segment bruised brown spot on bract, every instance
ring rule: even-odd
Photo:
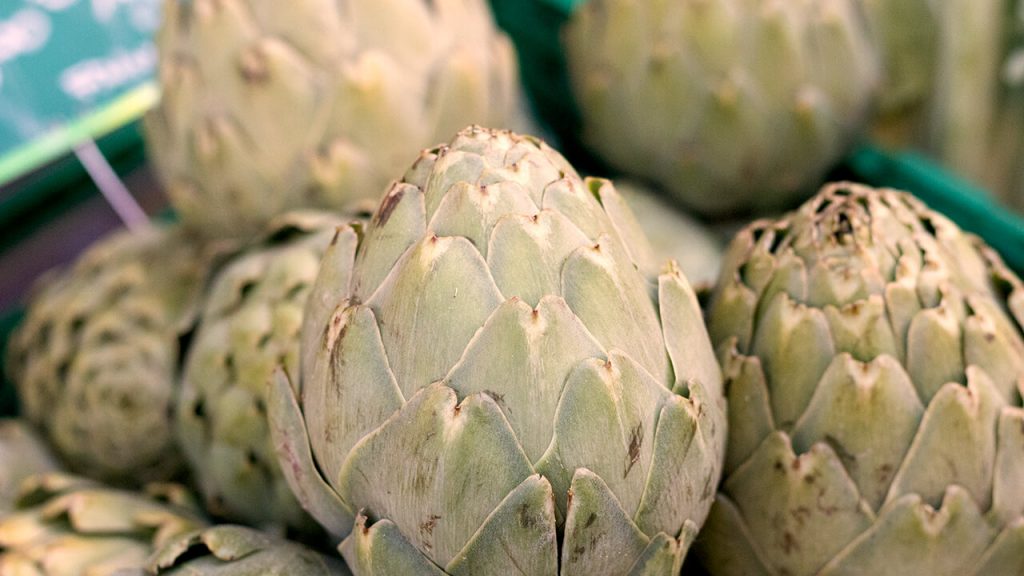
[[[500,406],[504,406],[505,400],[505,395],[489,390],[484,390],[484,394],[485,394],[494,400],[496,404]]]
[[[398,204],[404,196],[405,191],[401,188],[396,188],[384,198],[378,210],[376,217],[376,224],[382,226],[387,223]]]
[[[240,74],[247,84],[257,84],[266,82],[269,77],[269,70],[265,53],[261,50],[257,48],[253,48],[246,51],[241,55],[238,68]]]
[[[435,514],[429,515],[426,521],[420,524],[419,528],[422,534],[426,537],[431,536],[434,529],[437,523],[442,517]]]
[[[788,531],[783,534],[782,549],[785,554],[790,554],[801,549],[795,537]]]
[[[623,476],[624,478],[628,475],[635,464],[639,461],[640,451],[643,441],[643,429],[642,424],[639,424],[631,430],[628,452],[629,461],[625,469]]]

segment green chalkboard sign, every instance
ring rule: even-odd
[[[158,92],[153,81],[157,58],[152,38],[160,19],[160,0],[1,0],[0,5],[0,185],[65,153],[78,142],[86,138],[96,138],[138,117],[156,101]]]

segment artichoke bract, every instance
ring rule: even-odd
[[[13,510],[23,481],[30,477],[59,470],[59,465],[45,444],[25,422],[17,419],[0,419],[0,517]]]
[[[846,150],[866,124],[879,76],[878,57],[855,0],[677,0],[590,0],[571,16],[565,40],[571,82],[581,111],[583,143],[612,166],[628,174],[655,181],[693,210],[709,215],[787,207],[802,194],[810,196],[813,187]]]
[[[211,236],[256,236],[273,216],[294,208],[313,207],[351,210],[363,200],[374,204],[389,182],[422,150],[472,122],[506,125],[517,111],[518,77],[512,44],[495,29],[486,0],[165,0],[164,25],[157,39],[160,55],[161,105],[147,117],[146,131],[157,171],[183,221]]]
[[[192,532],[206,523],[189,494],[180,485],[152,485],[147,493],[136,493],[112,489],[82,478],[55,473],[32,477],[25,482],[17,511],[0,518],[0,574],[43,576],[141,574],[152,554],[178,536]]]
[[[342,219],[330,213],[298,212],[279,216],[262,242],[231,260],[213,279],[185,365],[176,413],[177,436],[211,514],[256,525],[278,524],[302,530],[316,525],[301,509],[281,475],[267,427],[265,390],[278,364],[297,374],[303,308],[318,272],[321,256],[335,234],[355,252],[355,235],[350,229],[336,230]]]
[[[339,558],[330,558],[296,543],[274,537],[266,533],[243,526],[233,525],[218,525],[185,534],[167,543],[151,557],[147,568],[150,574],[172,576],[345,576],[351,574]]]
[[[1018,574],[1024,565],[1024,342],[1024,287],[991,249],[906,193],[843,183],[830,185],[794,213],[778,221],[760,221],[742,231],[730,247],[710,309],[709,329],[722,357],[729,400],[729,445],[720,493],[698,545],[699,555],[713,575],[776,575],[891,574],[932,576]]]
[[[306,313],[299,396],[281,372],[270,398],[271,429],[283,470],[300,501],[341,543],[340,550],[355,574],[675,574],[710,506],[724,453],[725,416],[720,374],[693,290],[674,264],[657,267],[640,229],[609,181],[581,178],[559,154],[534,138],[473,127],[460,132],[450,144],[427,151],[387,193],[359,245],[351,273],[345,273],[346,255],[329,248]]]
[[[193,327],[210,261],[208,251],[193,240],[180,226],[161,225],[136,232],[115,232],[88,249],[71,268],[43,278],[30,300],[24,322],[11,338],[7,365],[18,392],[23,416],[40,429],[70,470],[113,483],[137,485],[148,481],[168,479],[181,470],[183,461],[174,444],[171,414],[179,369],[179,338]]]

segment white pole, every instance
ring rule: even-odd
[[[148,217],[139,205],[103,155],[94,141],[89,138],[75,146],[74,153],[106,200],[128,229],[134,231],[144,228],[150,225]]]

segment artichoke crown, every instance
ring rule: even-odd
[[[1024,560],[1024,459],[1024,410],[1020,407],[1024,381],[1024,288],[992,250],[907,194],[843,183],[833,185],[783,220],[757,222],[739,234],[731,246],[710,311],[710,333],[720,352],[728,384],[730,438],[721,493],[710,520],[703,555],[715,574],[839,574],[856,567],[858,571],[909,574],[1011,574]]]
[[[302,502],[331,532],[346,537],[340,548],[355,573],[502,573],[516,566],[527,574],[663,572],[678,567],[710,504],[724,448],[724,415],[720,376],[692,289],[674,265],[651,277],[641,272],[652,266],[640,229],[608,181],[582,180],[561,156],[537,140],[473,127],[458,134],[451,144],[427,151],[390,190],[362,238],[351,274],[336,274],[334,248],[329,250],[307,310],[300,399],[286,381],[278,381],[271,408],[272,429],[286,476]]]

